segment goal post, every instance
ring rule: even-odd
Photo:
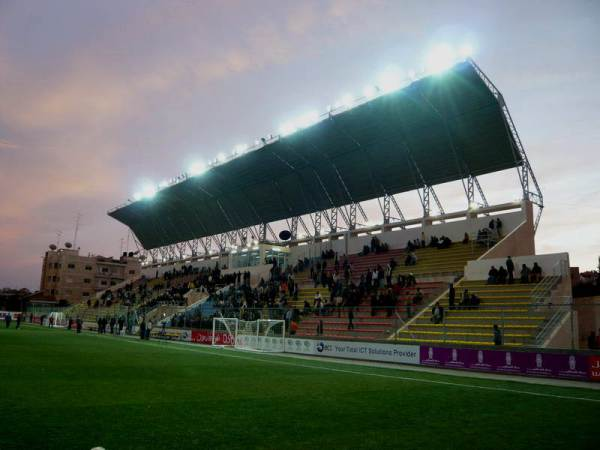
[[[238,349],[265,352],[285,352],[285,320],[280,320],[260,319],[251,321],[247,321],[233,318],[214,317],[213,323],[212,346],[233,346]]]
[[[212,342],[212,346],[234,346],[238,335],[239,319],[235,318],[215,317],[213,319]]]

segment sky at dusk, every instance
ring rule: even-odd
[[[437,42],[472,43],[477,62],[503,93],[545,196],[546,207],[536,239],[538,253],[570,251],[572,264],[588,269],[597,265],[600,248],[600,161],[600,1],[368,1],[341,0],[293,1],[126,0],[67,1],[0,0],[0,286],[38,288],[42,255],[61,229],[65,240],[72,241],[76,214],[83,214],[77,244],[82,251],[117,256],[127,228],[107,216],[106,211],[122,203],[147,180],[156,182],[179,174],[195,159],[208,159],[278,130],[280,124],[308,110],[323,110],[347,92],[358,94],[391,63],[406,71],[421,69],[426,51]],[[520,190],[515,170],[479,179],[491,203],[518,199]],[[461,184],[437,188],[447,212],[466,207]],[[418,217],[420,207],[415,193],[398,196],[407,217]]]

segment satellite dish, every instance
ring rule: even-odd
[[[49,245],[50,250],[52,250],[53,251],[57,249],[57,246],[54,244],[50,244],[52,245]]]
[[[284,241],[289,240],[291,237],[291,232],[288,230],[282,230],[279,234],[279,238]]]
[[[134,252],[129,252],[128,255],[128,257],[133,257],[134,256]]]
[[[64,246],[67,248],[71,248],[72,246],[73,245],[69,242],[65,242]]]
[[[146,259],[146,257],[147,256],[144,255],[140,256],[140,260],[142,260],[142,261]]]

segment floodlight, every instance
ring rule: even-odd
[[[139,192],[137,192],[133,194],[133,197],[134,201],[138,201],[142,199],[142,194]]]
[[[155,196],[157,191],[155,187],[151,185],[145,185],[141,192],[143,200],[144,199],[151,199]]]
[[[472,45],[468,43],[464,43],[459,49],[459,53],[461,57],[461,58],[465,59],[470,58],[473,54],[473,50],[474,52]]]
[[[431,49],[426,59],[426,67],[429,72],[435,74],[439,74],[450,68],[456,62],[456,51],[448,44],[439,44]]]
[[[363,94],[365,98],[370,99],[376,96],[377,94],[377,89],[373,86],[372,85],[367,85],[363,91]]]
[[[311,126],[319,121],[319,112],[315,110],[304,114],[300,117],[298,118],[297,123],[299,128],[306,128]]]
[[[164,188],[168,187],[169,184],[168,181],[164,180],[160,182],[158,186],[160,189],[164,189]]]
[[[190,166],[189,173],[191,176],[195,176],[200,175],[205,172],[206,168],[204,164],[200,162],[195,162],[197,163],[194,163]]]
[[[216,161],[221,163],[225,161],[226,157],[224,153],[222,153],[222,152],[218,154],[216,158]]]
[[[338,106],[349,107],[353,104],[353,99],[352,95],[348,94],[346,94],[342,96],[340,101]]]
[[[402,84],[402,74],[399,68],[395,67],[388,67],[378,76],[377,80],[377,84],[380,89],[385,93],[391,92],[396,90],[400,88]]]
[[[293,124],[290,122],[286,122],[288,123],[285,123],[280,127],[279,132],[280,136],[287,136],[294,133],[296,130],[297,132],[297,127]]]

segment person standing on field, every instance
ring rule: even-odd
[[[21,318],[22,320],[22,316],[20,313],[16,318],[16,329],[19,329],[20,328]]]

